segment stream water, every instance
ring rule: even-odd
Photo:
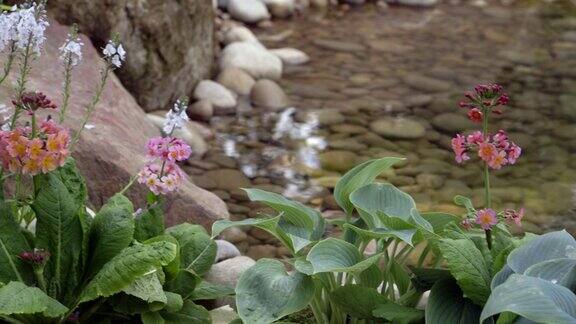
[[[527,211],[524,229],[539,232],[561,227],[576,233],[576,12],[574,3],[519,2],[513,5],[491,4],[482,8],[469,5],[442,4],[430,9],[390,7],[382,11],[371,5],[321,18],[312,14],[293,20],[277,22],[271,29],[256,31],[267,47],[295,47],[310,55],[312,61],[306,65],[286,68],[281,84],[291,99],[292,107],[280,112],[265,112],[244,103],[236,116],[216,117],[211,124],[217,133],[212,151],[191,170],[198,184],[214,191],[227,201],[233,218],[239,219],[254,215],[257,211],[234,186],[254,186],[274,191],[320,208],[328,217],[339,214],[330,190],[341,175],[356,164],[367,159],[388,156],[402,156],[408,158],[404,165],[381,176],[413,196],[421,210],[461,212],[451,201],[456,194],[468,195],[481,207],[483,196],[480,164],[474,161],[458,166],[450,149],[450,139],[455,134],[477,128],[457,105],[463,93],[477,83],[494,82],[502,84],[510,94],[511,104],[492,124],[492,130],[505,129],[524,150],[518,164],[493,173],[494,201],[498,209],[525,207]]]

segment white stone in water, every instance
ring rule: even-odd
[[[205,100],[213,104],[214,106],[224,108],[230,108],[235,107],[237,103],[236,96],[234,93],[218,83],[210,80],[202,80],[197,86],[194,92],[194,98],[200,100]]]
[[[295,7],[295,0],[259,0],[266,5],[273,16],[279,18],[285,18],[290,16],[294,13]]]
[[[247,72],[253,77],[257,79],[264,78],[275,80],[280,79],[282,74],[282,61],[276,56],[264,48],[249,42],[236,42],[226,46],[223,51],[219,62],[221,70],[222,69],[233,67],[239,68]]]
[[[241,255],[241,254],[237,247],[233,244],[227,241],[223,240],[215,240],[215,242],[217,246],[216,262],[236,257]]]
[[[228,68],[221,71],[217,78],[217,82],[229,89],[240,95],[246,96],[249,95],[255,83],[255,81],[248,73],[241,69],[237,68]]]
[[[301,65],[306,63],[310,61],[310,59],[308,55],[302,51],[292,48],[282,48],[278,49],[273,49],[269,51],[280,58],[284,64],[289,65]]]
[[[288,98],[280,86],[275,82],[267,79],[263,79],[256,82],[252,89],[251,94],[251,100],[254,105],[267,108],[271,110],[279,110],[287,107],[290,103]]]
[[[243,26],[232,26],[227,30],[225,31],[224,36],[224,44],[228,44],[236,42],[249,42],[259,46],[264,47],[257,38],[251,30]]]
[[[263,20],[269,19],[270,15],[267,8],[263,3],[258,0],[228,0],[227,8],[228,12],[233,18],[241,21],[247,23],[257,23]]]

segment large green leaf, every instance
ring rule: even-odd
[[[173,261],[171,262],[163,268],[167,281],[174,279],[180,271],[180,265],[181,267],[180,258],[180,245],[177,239],[170,235],[166,234],[157,236],[147,240],[143,243],[150,244],[154,242],[164,241],[172,243],[177,246],[177,254]]]
[[[290,239],[293,251],[297,252],[312,242],[321,238],[325,231],[326,223],[324,219],[318,211],[298,202],[289,200],[278,194],[256,189],[245,189],[249,198],[253,201],[258,201],[263,203],[282,214],[277,226],[283,231],[278,231]]]
[[[140,242],[145,241],[149,239],[163,234],[165,230],[164,222],[162,204],[156,203],[141,213],[136,216],[135,221],[135,227],[134,238]]]
[[[346,173],[338,182],[334,190],[334,197],[339,205],[347,214],[351,215],[354,208],[353,204],[350,200],[350,196],[355,190],[373,182],[376,177],[385,170],[405,159],[394,157],[388,157],[380,159],[367,161],[355,167]]]
[[[28,265],[17,256],[24,251],[30,251],[31,249],[20,227],[16,222],[13,216],[10,206],[4,202],[0,202],[0,282],[5,283],[12,281],[22,281],[27,283],[31,283],[33,276],[33,272],[29,265]]]
[[[516,273],[522,273],[531,266],[538,263],[549,260],[563,258],[576,258],[576,240],[570,234],[565,231],[558,231],[542,235],[533,239],[509,254],[507,265]]]
[[[245,322],[253,324],[270,323],[279,319],[287,315],[298,311],[306,307],[314,295],[314,283],[310,277],[299,272],[287,273],[283,265],[280,261],[269,259],[259,259],[255,265],[245,271],[241,276],[236,287],[236,299],[239,317]]]
[[[176,293],[182,296],[185,300],[190,298],[194,292],[196,288],[202,280],[202,278],[194,273],[190,271],[180,270],[175,278],[165,283],[165,290]]]
[[[139,278],[154,271],[161,266],[165,266],[171,262],[176,256],[177,252],[177,247],[172,243],[162,241],[149,244],[138,244],[127,248],[122,251],[107,263],[103,267],[89,283],[83,292],[81,300],[83,302],[89,301],[101,297],[107,297],[119,292],[128,287]]]
[[[178,241],[180,250],[180,267],[185,270],[193,272],[200,276],[204,275],[211,267],[215,260],[217,251],[217,247],[215,243],[201,226],[184,223],[167,229],[167,233],[172,236]]]
[[[207,300],[219,298],[234,295],[235,291],[227,286],[211,283],[206,281],[202,281],[194,290],[190,298],[193,300]]]
[[[544,279],[556,284],[564,286],[573,291],[576,291],[576,258],[572,259],[565,259],[557,259],[545,261],[534,265],[528,268],[524,273],[525,275]]]
[[[380,254],[375,255],[365,259],[363,257],[356,246],[340,239],[333,238],[329,238],[316,244],[309,252],[306,258],[311,264],[315,273],[332,272],[342,272],[359,273],[365,270],[375,263],[380,258]]]
[[[158,278],[158,274],[154,271],[143,276],[137,279],[131,284],[122,291],[127,294],[136,297],[148,303],[158,303],[165,304],[167,303],[167,299],[166,295],[163,290],[162,284]]]
[[[211,322],[209,312],[204,307],[195,304],[191,301],[184,301],[182,308],[175,312],[164,311],[145,313],[141,315],[141,317],[143,324],[180,324],[184,323],[189,324],[210,324]]]
[[[424,311],[417,309],[400,305],[393,303],[388,303],[377,306],[372,313],[376,317],[384,319],[396,324],[405,324],[414,322],[420,320],[425,317]]]
[[[87,195],[87,187],[85,181],[81,175],[76,165],[76,161],[72,157],[68,157],[64,165],[53,172],[56,176],[57,175],[75,201],[79,207],[84,206],[86,201]]]
[[[348,223],[343,225],[343,227],[352,231],[357,234],[365,241],[369,241],[373,239],[377,240],[386,239],[392,237],[397,238],[411,245],[412,245],[413,238],[416,233],[416,231],[413,225],[408,224],[401,220],[396,220],[399,221],[395,225],[393,229],[386,227],[377,227],[370,229],[362,229]]]
[[[109,261],[132,242],[133,238],[135,224],[133,215],[134,211],[133,206],[130,200],[121,194],[117,194],[112,197],[107,202],[96,215],[92,223],[90,237],[90,251],[91,259],[89,263],[89,271],[90,277],[95,274]]]
[[[416,205],[411,196],[403,192],[391,184],[373,183],[357,189],[350,196],[350,200],[354,205],[367,224],[369,228],[380,227],[390,227],[391,220],[397,219],[413,225],[426,231],[433,232],[432,225],[422,217],[416,209]],[[381,215],[387,216],[383,219]]]
[[[481,252],[471,240],[461,239],[454,240],[452,239],[444,239],[440,244],[440,248],[452,275],[454,276],[465,295],[479,305],[483,305],[490,293],[490,285],[491,279],[490,270]]]
[[[373,312],[379,305],[390,303],[390,301],[375,289],[359,285],[347,285],[338,288],[330,292],[330,300],[336,304],[345,312],[356,318],[363,319],[374,319]]]
[[[483,321],[488,318],[499,313],[506,312],[511,312],[538,323],[553,324],[568,324],[576,323],[576,295],[571,291],[564,287],[539,278],[531,277],[523,275],[513,274],[506,282],[494,289],[482,312],[481,319]]]
[[[38,314],[45,317],[54,318],[64,315],[68,310],[65,306],[48,296],[41,290],[35,287],[29,287],[20,282],[11,282],[1,288],[0,289],[0,315],[10,316],[11,315],[27,315]]]
[[[50,257],[44,269],[45,278],[48,284],[48,295],[66,303],[72,300],[74,291],[81,280],[81,271],[83,267],[82,252],[83,233],[79,213],[79,207],[67,189],[57,175],[48,174],[40,179],[42,183],[32,206],[36,214],[37,219],[36,236],[36,247],[49,251]]]
[[[464,297],[461,289],[453,279],[441,279],[434,284],[431,290],[425,312],[425,317],[426,323],[459,324],[479,323],[480,315],[482,310],[480,306],[476,305],[470,300]]]

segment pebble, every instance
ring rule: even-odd
[[[370,129],[376,133],[383,136],[388,138],[409,139],[415,139],[423,137],[425,134],[425,130],[424,126],[417,121],[401,117],[396,117],[394,118],[385,118],[379,119],[375,121],[370,124]]]
[[[246,23],[256,23],[270,18],[270,14],[267,9],[267,8],[261,1],[257,0],[228,0],[227,9],[228,13],[235,19],[239,20]]]
[[[221,84],[227,88],[235,92],[236,94],[245,96],[249,95],[253,87],[256,82],[250,75],[241,69],[232,67],[221,70],[217,78],[217,82]]]
[[[251,93],[251,97],[252,103],[256,106],[267,108],[270,110],[277,111],[282,109],[288,107],[290,103],[288,98],[280,86],[274,81],[265,79],[260,79],[262,80],[257,81],[252,89]]]
[[[210,80],[202,80],[197,86],[194,91],[194,98],[200,100],[204,100],[208,102],[217,107],[226,108],[231,108],[236,106],[237,102],[236,95],[225,87],[218,83]]]
[[[282,61],[276,56],[260,46],[254,44],[250,42],[236,42],[226,46],[222,52],[220,59],[220,69],[224,69],[233,67],[242,69],[251,75],[252,77],[257,79],[264,78],[275,80],[280,79],[282,72]]]
[[[295,66],[305,64],[310,61],[310,57],[304,52],[297,49],[291,48],[281,48],[279,49],[274,49],[270,50],[270,52],[280,58],[285,65]]]

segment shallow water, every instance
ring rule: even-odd
[[[329,190],[346,170],[366,159],[387,156],[402,156],[407,158],[406,164],[384,175],[383,180],[391,182],[412,195],[422,210],[461,212],[451,201],[456,194],[472,196],[477,207],[483,204],[481,170],[477,161],[470,161],[462,166],[457,165],[449,148],[451,138],[455,133],[478,128],[465,120],[465,112],[456,107],[464,91],[481,82],[498,82],[506,88],[512,100],[501,117],[493,118],[492,130],[503,129],[525,150],[518,164],[504,168],[493,175],[494,201],[498,209],[524,207],[528,210],[524,229],[536,232],[565,227],[576,233],[575,193],[576,168],[576,18],[573,4],[523,4],[510,6],[492,5],[482,8],[466,5],[443,4],[431,9],[391,7],[382,12],[371,5],[321,19],[314,15],[277,23],[269,30],[257,31],[268,47],[295,47],[308,53],[313,60],[306,65],[286,68],[281,84],[288,94],[294,106],[281,112],[265,112],[245,102],[236,116],[218,117],[211,123],[217,134],[213,148],[203,162],[190,170],[198,184],[215,191],[229,203],[233,218],[243,218],[255,212],[238,191],[221,184],[231,175],[213,172],[206,178],[205,170],[239,169],[247,176],[236,183],[276,191],[325,210],[337,209]],[[288,36],[280,41],[274,41],[275,35]]]

